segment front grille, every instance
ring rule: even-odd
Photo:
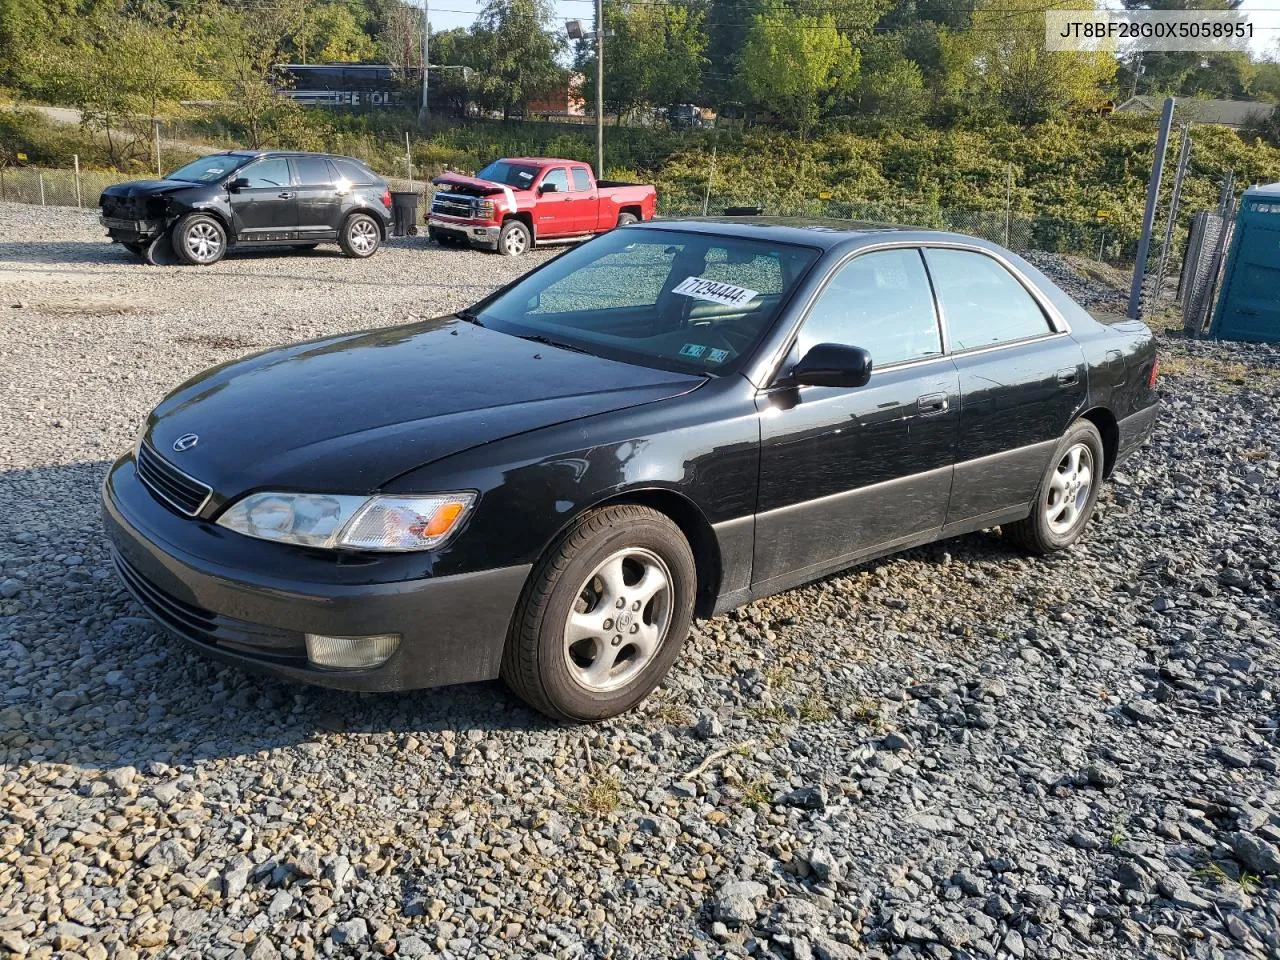
[[[160,457],[145,440],[140,446],[136,460],[136,468],[139,479],[152,495],[170,507],[187,516],[196,516],[207,502],[212,493],[211,487],[189,476]]]
[[[136,209],[132,199],[112,196],[104,194],[100,198],[100,206],[103,216],[131,221],[135,219]]]
[[[112,556],[119,575],[133,598],[160,624],[184,639],[236,651],[278,659],[301,659],[305,657],[305,639],[302,634],[258,625],[218,614],[173,596],[150,581],[120,553],[113,549]]]
[[[431,208],[431,213],[464,218],[473,218],[475,214],[475,204],[474,199],[451,194],[438,194],[433,197]]]

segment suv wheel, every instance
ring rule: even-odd
[[[362,259],[372,256],[380,247],[381,237],[377,223],[367,214],[355,213],[348,218],[343,227],[340,239],[340,244],[344,254],[349,257]]]
[[[498,238],[497,249],[500,254],[507,256],[519,256],[526,252],[532,245],[532,239],[529,229],[524,222],[516,219],[509,219],[502,227]]]
[[[502,677],[515,693],[536,709],[559,720],[592,722],[615,716],[633,708],[661,682],[678,655],[689,630],[696,587],[696,567],[687,539],[669,518],[652,509],[630,504],[597,509],[578,520],[551,548],[535,568],[517,606],[503,658]]]
[[[173,227],[172,246],[179,259],[186,264],[204,266],[218,262],[225,254],[227,247],[227,234],[220,221],[210,215],[198,213],[189,213],[182,216]]]

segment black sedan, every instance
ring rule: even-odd
[[[100,196],[100,221],[111,239],[151,262],[168,262],[170,252],[185,264],[205,266],[218,262],[232,246],[242,249],[280,248],[311,249],[324,242],[337,242],[346,256],[366,259],[377,251],[390,226],[392,199],[387,183],[354,158],[321,154],[271,151],[233,151],[204,156],[157,180],[136,181],[109,186]]]
[[[103,490],[105,520],[121,576],[136,600],[166,627],[210,656],[289,678],[355,690],[398,690],[501,677],[526,701],[555,718],[592,722],[628,710],[657,686],[678,656],[691,621],[912,545],[995,526],[1033,553],[1070,547],[1086,529],[1103,479],[1149,435],[1157,413],[1156,360],[1152,334],[1140,322],[1094,319],[1030,264],[993,244],[949,233],[755,221],[690,221],[628,226],[571,249],[459,315],[284,347],[215,368],[178,387],[149,417],[135,449],[113,464]]]

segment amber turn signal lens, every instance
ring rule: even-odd
[[[456,501],[449,501],[439,507],[428,524],[424,532],[425,537],[439,537],[449,532],[465,510],[467,504]]]

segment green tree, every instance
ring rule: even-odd
[[[921,67],[905,55],[902,34],[894,33],[875,37],[862,45],[861,52],[861,64],[857,103],[858,112],[892,126],[903,127],[918,121],[928,108],[929,100]]]
[[[996,107],[1016,123],[1027,124],[1043,121],[1069,110],[1095,107],[1105,99],[1105,88],[1115,76],[1116,64],[1114,56],[1106,52],[1054,52],[1045,49],[1045,24],[1043,0],[986,0],[974,10],[971,30],[947,34],[944,40],[944,62],[960,93],[971,100]],[[1057,6],[1070,10],[1077,0],[1058,0]]]
[[[604,97],[606,112],[613,112],[621,123],[625,114],[643,105],[663,105],[696,99],[700,91],[707,39],[701,11],[681,6],[665,6],[652,3],[630,3],[625,0],[610,0],[605,6],[605,28],[613,33],[606,40],[605,82]],[[584,95],[588,103],[593,103],[595,96],[595,43],[588,41],[578,46],[576,65],[585,75]]]
[[[771,0],[770,6],[754,17],[744,45],[742,57],[742,77],[748,94],[754,103],[796,126],[805,134],[818,117],[823,99],[841,86],[853,88],[858,79],[859,57],[847,37],[838,30],[833,15],[797,14],[777,0]]]
[[[371,61],[377,57],[377,48],[373,39],[365,30],[366,15],[363,7],[337,0],[333,2],[312,3],[303,7],[300,22],[291,29],[290,45],[300,62],[334,63]]]
[[[565,72],[556,59],[567,41],[557,33],[550,32],[554,22],[554,8],[549,0],[487,0],[473,28],[477,44],[477,52],[484,67],[476,77],[480,93],[489,105],[502,109],[505,119],[533,98],[566,81]]]

